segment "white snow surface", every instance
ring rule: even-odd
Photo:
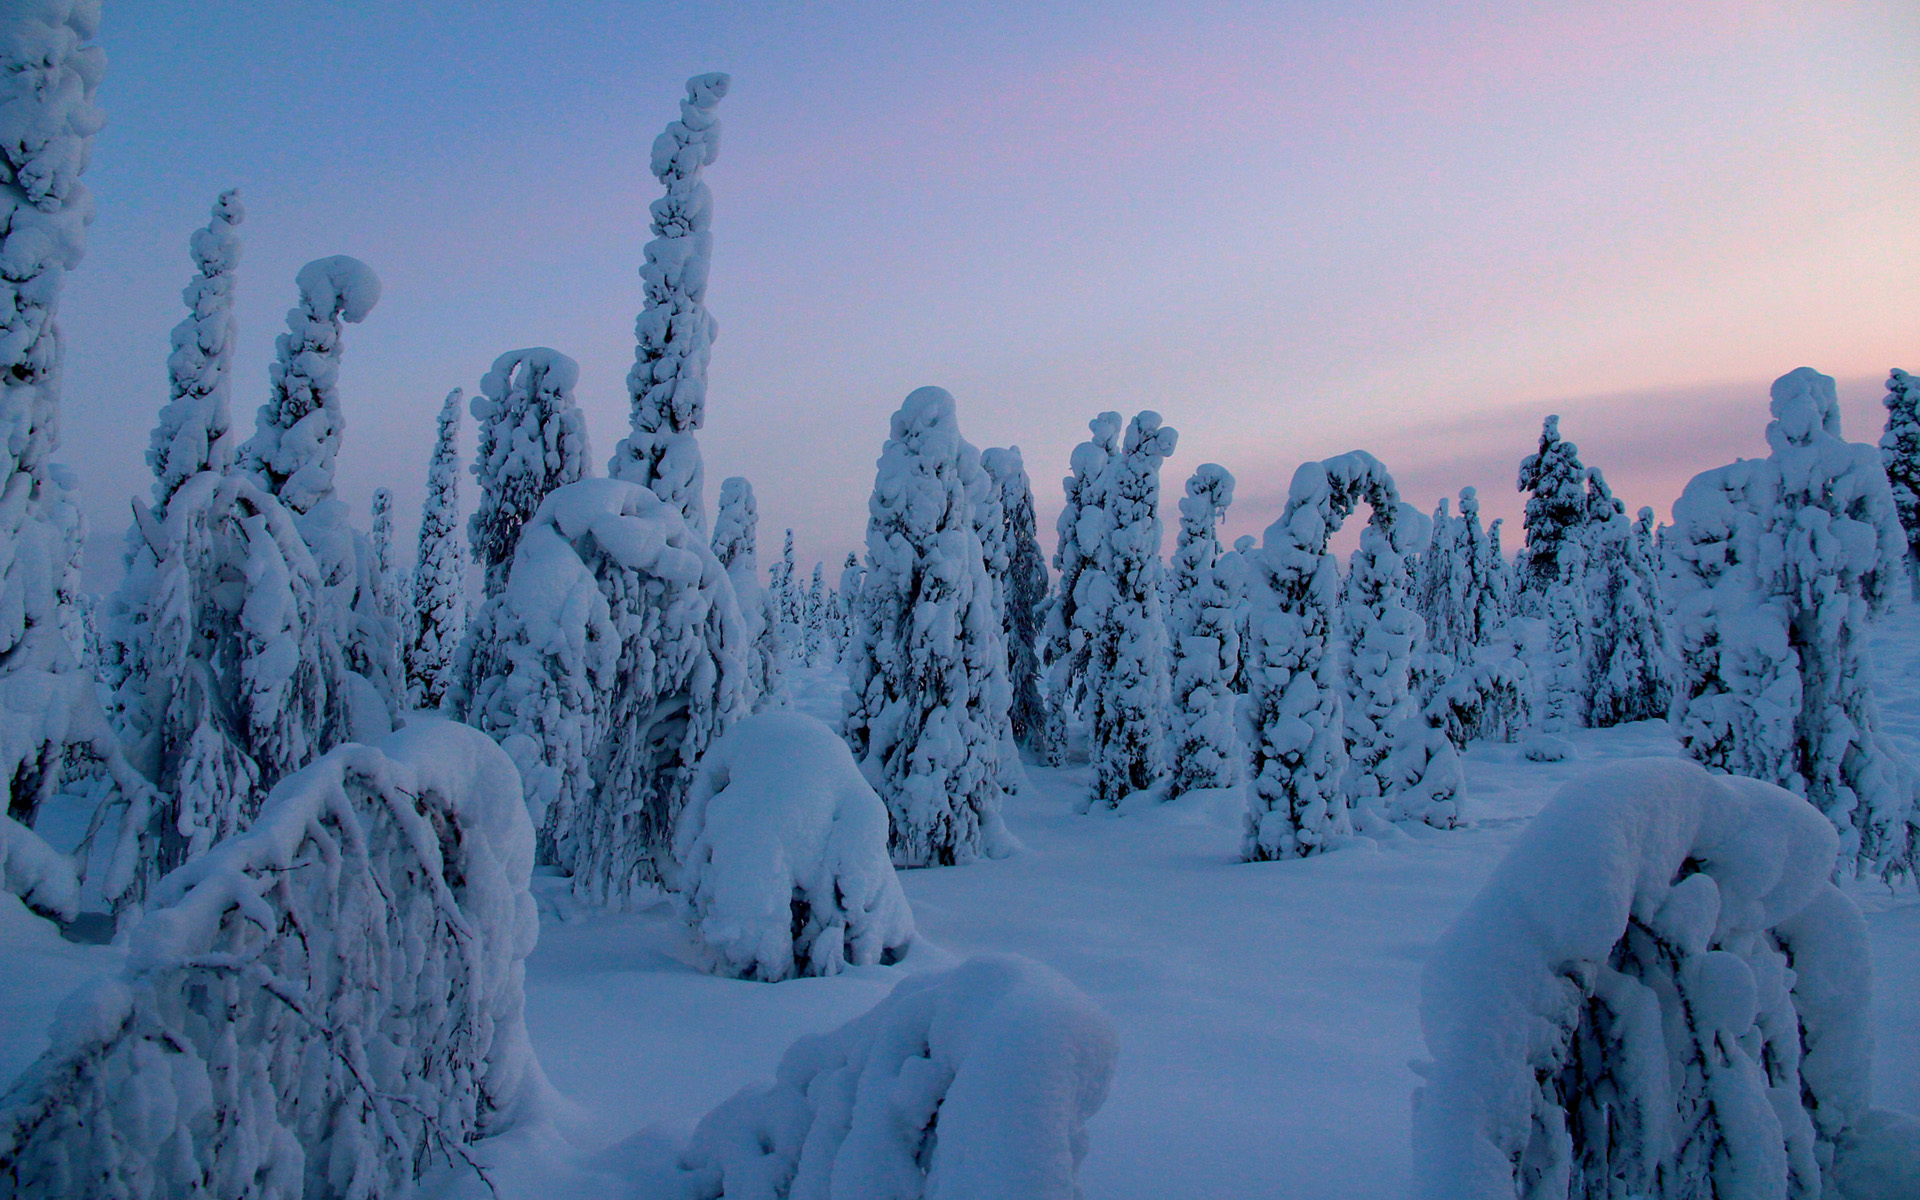
[[[913,937],[912,917],[888,854],[888,810],[858,768],[845,742],[819,719],[799,713],[770,712],[744,718],[715,743],[700,760],[675,832],[676,899],[711,968],[718,974],[776,982],[797,975],[836,975],[849,964],[870,965],[899,956]]]

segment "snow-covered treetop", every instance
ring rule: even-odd
[[[215,201],[209,223],[191,234],[190,252],[200,272],[181,293],[189,313],[172,331],[169,364],[170,395],[153,431],[147,461],[155,476],[153,492],[156,507],[163,507],[183,480],[203,470],[226,470],[232,463],[234,451],[229,398],[231,362],[238,329],[232,314],[234,273],[243,247],[236,230],[245,215],[237,190],[227,190]]]
[[[244,466],[296,513],[304,514],[333,493],[335,463],[344,427],[337,385],[343,322],[360,323],[380,299],[381,283],[368,265],[350,256],[333,256],[308,262],[296,275],[300,303],[287,313],[288,331],[276,338],[276,359],[270,366],[270,398],[257,412],[255,434],[241,450]]]
[[[757,577],[757,504],[750,480],[736,475],[723,481],[719,497],[712,540],[713,551],[724,567],[731,569],[737,564],[749,575]]]
[[[481,495],[469,522],[469,535],[475,558],[485,570],[486,593],[491,597],[503,588],[520,530],[552,490],[586,477],[589,454],[583,417],[571,394],[579,374],[575,360],[550,348],[534,347],[502,353],[482,379],[481,391],[470,404],[479,429],[476,459],[472,467]]]
[[[1262,547],[1268,554],[1281,547],[1296,547],[1317,556],[1325,553],[1327,541],[1360,501],[1365,500],[1373,510],[1373,520],[1392,540],[1402,507],[1394,480],[1379,461],[1366,451],[1352,451],[1322,461],[1304,463],[1295,471],[1282,517],[1267,529]]]
[[[1766,430],[1769,446],[1777,450],[1786,445],[1804,446],[1813,444],[1823,433],[1837,439],[1842,437],[1840,416],[1834,379],[1811,368],[1800,367],[1778,378],[1770,388],[1770,409],[1773,419]]]
[[[700,176],[718,155],[721,128],[715,109],[730,87],[730,76],[713,72],[688,79],[679,119],[669,124],[652,146],[650,168],[666,190],[649,208],[654,239],[647,244],[641,273],[646,305],[636,321],[635,362],[628,375],[631,433],[615,449],[608,475],[646,486],[680,509],[698,532],[706,528],[701,497],[703,470],[694,433],[703,426],[708,363],[717,325],[703,306],[711,260],[711,192]]]
[[[1185,485],[1185,495],[1178,504],[1181,516],[1180,537],[1182,544],[1202,539],[1213,540],[1218,519],[1231,503],[1233,496],[1234,479],[1227,469],[1216,463],[1202,463],[1190,476]]]

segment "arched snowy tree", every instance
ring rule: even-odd
[[[1078,616],[1080,577],[1106,535],[1106,517],[1095,501],[1100,478],[1113,454],[1123,425],[1118,412],[1102,412],[1089,422],[1090,439],[1074,447],[1071,474],[1062,480],[1066,500],[1056,524],[1058,541],[1053,562],[1059,584],[1048,607],[1043,628],[1048,676],[1049,721],[1045,738],[1046,753],[1053,766],[1064,765],[1068,717],[1082,711],[1088,651]]]
[[[1771,389],[1770,456],[1705,471],[1689,483],[1674,509],[1674,598],[1682,674],[1673,716],[1684,747],[1709,767],[1776,783],[1810,799],[1840,830],[1840,869],[1889,874],[1913,872],[1913,770],[1880,734],[1865,645],[1870,614],[1884,606],[1905,552],[1905,540],[1877,448],[1843,441],[1833,379],[1802,367],[1775,381]]]
[[[1522,592],[1542,595],[1561,574],[1558,558],[1560,546],[1583,525],[1586,503],[1583,493],[1585,474],[1575,444],[1560,439],[1558,415],[1546,416],[1536,452],[1522,461],[1517,476],[1517,491],[1530,493],[1524,512],[1525,548],[1520,580]]]
[[[712,249],[712,195],[701,174],[718,156],[721,129],[715,110],[731,84],[729,75],[713,72],[688,79],[678,118],[653,143],[650,168],[666,192],[649,206],[654,239],[647,244],[641,273],[646,303],[636,322],[635,362],[628,375],[630,433],[616,448],[607,470],[612,477],[645,486],[680,511],[693,529],[704,535],[703,467],[696,434],[703,425],[708,365],[717,325],[704,306]]]
[[[1886,425],[1879,444],[1884,467],[1890,483],[1898,516],[1906,536],[1908,568],[1912,595],[1920,601],[1920,382],[1900,368],[1890,371],[1883,403],[1887,411]]]
[[[1252,563],[1256,572],[1249,657],[1255,736],[1253,763],[1255,778],[1242,854],[1250,861],[1296,858],[1326,850],[1331,840],[1351,832],[1350,802],[1345,790],[1346,758],[1341,684],[1332,650],[1332,624],[1339,579],[1327,540],[1362,499],[1391,545],[1400,502],[1392,478],[1371,454],[1355,451],[1320,462],[1305,463],[1296,471],[1281,518],[1269,527]]]
[[[245,215],[236,190],[227,190],[216,199],[208,225],[193,232],[189,249],[199,272],[181,293],[190,313],[173,329],[168,364],[170,395],[152,435],[146,460],[154,474],[154,516],[159,517],[179,484],[203,470],[223,471],[232,465],[236,449],[231,428],[230,401],[231,363],[238,330],[233,315],[234,278],[243,245],[236,231]]]
[[[1234,725],[1234,700],[1228,685],[1240,655],[1231,597],[1216,569],[1218,525],[1232,499],[1234,477],[1222,466],[1207,462],[1189,477],[1180,506],[1180,525],[1172,570],[1170,738],[1171,770],[1166,792],[1170,799],[1195,788],[1230,787],[1238,777],[1241,752]]]
[[[1012,696],[1009,717],[1016,743],[1035,751],[1044,751],[1048,704],[1041,690],[1040,625],[1049,585],[1046,563],[1038,543],[1032,491],[1018,446],[985,450],[982,454],[982,465],[999,492],[1000,510],[1006,527],[1007,565],[1003,585],[1003,637],[1007,647],[1009,680]]]
[[[494,736],[518,765],[540,839],[541,857],[571,872],[576,893],[603,903],[622,903],[666,875],[673,827],[701,754],[750,706],[746,686],[747,637],[728,575],[705,541],[674,508],[646,489],[619,480],[584,480],[553,491],[522,530],[506,589],[474,620],[469,693],[461,707],[473,724]]]
[[[1082,509],[1082,528],[1090,511],[1103,514],[1104,535],[1082,573],[1075,616],[1088,649],[1086,676],[1090,756],[1094,767],[1092,802],[1112,807],[1130,793],[1153,787],[1163,774],[1168,690],[1165,610],[1162,597],[1161,528],[1158,512],[1160,465],[1176,448],[1177,431],[1162,425],[1158,413],[1143,411],[1129,423],[1121,448],[1102,471],[1093,504]]]
[[[951,865],[1004,854],[1009,843],[1001,823],[1002,736],[1007,722],[1006,660],[975,524],[975,500],[981,470],[977,453],[960,435],[952,396],[942,388],[924,386],[910,394],[890,422],[890,438],[882,449],[869,508],[866,575],[861,594],[859,629],[846,657],[849,678],[843,729],[855,756],[892,815],[892,854],[899,866]]]
[[[757,504],[750,481],[738,475],[722,481],[713,533],[712,550],[729,575],[750,645],[746,660],[747,685],[754,712],[785,706],[788,702],[785,674],[785,652],[781,637],[780,624],[771,593],[761,584],[757,564]]]
[[[427,485],[411,592],[411,624],[406,649],[409,706],[437,710],[452,684],[459,644],[464,634],[467,608],[464,564],[458,537],[458,437],[462,391],[456,387],[448,394],[439,413],[435,445],[429,463]]]
[[[1523,1197],[1610,1200],[1614,1197],[1810,1197],[1838,1194],[1833,1181],[1872,1113],[1867,929],[1855,904],[1828,880],[1837,844],[1831,826],[1803,801],[1765,782],[1712,775],[1685,761],[1656,758],[1619,764],[1568,785],[1529,825],[1503,864],[1426,960],[1420,1013],[1432,1062],[1416,1065],[1425,1080],[1414,1099],[1414,1145],[1419,1195],[1434,1200]]]
[[[485,595],[490,599],[504,588],[520,531],[550,492],[588,476],[588,447],[584,419],[572,395],[579,367],[569,356],[540,346],[499,355],[470,405],[478,427],[478,450],[471,469],[478,483],[479,499],[467,527],[474,558],[483,568]]]

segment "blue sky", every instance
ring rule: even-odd
[[[711,308],[718,320],[705,446],[710,503],[723,476],[747,474],[761,497],[763,562],[792,524],[802,559],[836,561],[858,543],[886,417],[913,386],[937,382],[957,395],[963,429],[977,445],[1021,444],[1049,532],[1069,451],[1095,411],[1157,409],[1182,435],[1163,482],[1169,505],[1195,464],[1224,462],[1240,480],[1230,532],[1255,532],[1273,519],[1296,464],[1358,446],[1381,456],[1416,503],[1475,484],[1490,515],[1517,514],[1512,470],[1549,410],[1631,504],[1665,508],[1692,472],[1763,448],[1766,382],[1802,363],[1839,376],[1854,438],[1877,435],[1879,382],[1890,365],[1920,366],[1920,7],[1909,4],[1061,4],[1022,14],[1005,5],[415,4],[110,3],[104,19],[106,127],[87,175],[100,210],[62,306],[68,356],[65,456],[80,474],[95,535],[89,583],[111,584],[128,496],[145,488],[145,433],[165,395],[164,354],[189,274],[185,240],[222,187],[239,186],[247,203],[234,414],[249,429],[299,264],[333,252],[361,256],[384,278],[381,306],[347,337],[341,493],[364,513],[373,487],[392,486],[410,543],[438,402],[511,348],[548,344],[575,357],[598,464],[622,434],[646,204],[659,192],[645,159],[690,73],[731,71],[722,154],[706,175],[717,199]]]

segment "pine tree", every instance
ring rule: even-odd
[[[952,395],[928,386],[911,393],[893,419],[879,462],[867,531],[867,575],[861,590],[859,631],[846,656],[849,674],[844,731],[853,752],[892,814],[891,851],[898,866],[946,865],[1004,853],[1006,842],[1000,819],[1002,731],[1006,723],[1006,661],[974,521],[978,454],[959,434]]]
[[[1347,651],[1342,660],[1344,740],[1348,761],[1345,789],[1358,811],[1385,816],[1382,800],[1402,788],[1402,781],[1391,777],[1387,765],[1397,727],[1416,706],[1410,692],[1411,660],[1421,632],[1419,618],[1408,608],[1405,568],[1393,540],[1405,537],[1406,514],[1397,514],[1390,526],[1370,520],[1351,559],[1339,615]]]
[[[1517,490],[1531,493],[1524,510],[1525,554],[1520,583],[1522,592],[1542,595],[1560,576],[1558,557],[1562,543],[1584,523],[1586,504],[1582,491],[1585,478],[1575,445],[1560,438],[1558,415],[1545,417],[1536,453],[1523,460],[1518,471]]]
[[[1883,402],[1888,414],[1880,445],[1881,456],[1892,490],[1895,506],[1907,541],[1907,562],[1913,598],[1920,601],[1920,383],[1903,370],[1893,369],[1890,373]]]
[[[1008,654],[1008,673],[1012,696],[1010,720],[1016,742],[1034,751],[1045,751],[1045,733],[1048,717],[1046,700],[1040,689],[1039,626],[1050,585],[1046,565],[1037,538],[1033,496],[1018,446],[983,451],[982,466],[997,488],[1005,530],[1008,563],[1003,579],[1002,631]]]
[[[730,76],[713,72],[688,79],[678,118],[652,144],[651,171],[665,188],[665,195],[650,206],[652,239],[645,248],[646,263],[640,269],[647,301],[637,320],[635,362],[628,375],[630,435],[615,448],[608,475],[647,487],[680,511],[696,531],[704,534],[703,467],[696,435],[704,423],[708,364],[717,325],[703,305],[711,262],[711,192],[702,179],[703,169],[717,159],[721,130],[715,109],[730,87]]]
[[[1658,577],[1651,559],[1651,509],[1641,509],[1639,524],[1628,523],[1621,502],[1612,498],[1598,470],[1592,470],[1590,483],[1595,503],[1584,540],[1588,548],[1585,566],[1589,637],[1584,656],[1584,708],[1588,722],[1595,727],[1665,717],[1671,700],[1671,636],[1661,597]]]
[[[489,600],[504,590],[522,525],[533,516],[548,493],[588,475],[588,449],[584,419],[572,395],[579,371],[574,360],[554,350],[539,347],[507,352],[496,359],[470,406],[478,428],[478,450],[471,469],[478,483],[479,500],[467,526],[474,559],[483,569],[484,594]]]
[[[757,503],[750,481],[737,475],[722,482],[714,526],[712,549],[731,580],[751,647],[747,663],[747,686],[754,712],[786,706],[785,659],[779,620],[770,591],[760,583],[757,561]]]
[[[458,438],[462,392],[457,387],[448,394],[439,413],[435,445],[429,462],[427,488],[411,591],[411,623],[406,650],[409,706],[416,708],[439,709],[449,689],[466,620],[465,573],[458,536],[459,485]]]
[[[1102,473],[1112,456],[1123,424],[1118,413],[1107,411],[1088,422],[1092,438],[1076,446],[1072,456],[1072,474],[1062,480],[1066,500],[1056,524],[1058,538],[1053,564],[1060,582],[1046,613],[1044,629],[1050,710],[1045,742],[1048,761],[1056,767],[1065,764],[1066,726],[1070,715],[1080,712],[1084,698],[1088,653],[1078,616],[1080,576],[1106,535],[1106,514],[1095,503]]]
[[[233,464],[235,451],[229,400],[232,355],[238,332],[233,315],[234,276],[243,246],[236,232],[245,212],[236,190],[227,190],[216,199],[208,225],[191,235],[190,250],[199,272],[182,293],[190,314],[173,329],[168,363],[170,394],[152,436],[146,459],[155,476],[153,512],[158,519],[182,481],[204,470],[224,471]]]
[[[1232,786],[1237,777],[1241,753],[1234,727],[1234,701],[1228,685],[1240,655],[1231,597],[1216,567],[1218,525],[1232,499],[1234,477],[1217,463],[1200,465],[1188,480],[1180,507],[1180,528],[1172,568],[1170,749],[1173,761],[1166,792],[1170,800],[1191,789]]]

